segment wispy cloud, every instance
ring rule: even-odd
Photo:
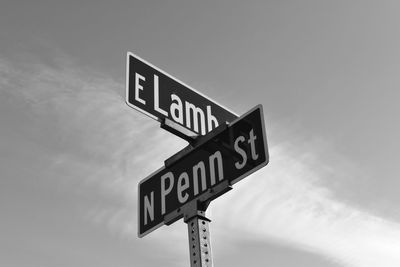
[[[400,225],[396,223],[369,213],[358,205],[352,205],[337,198],[335,192],[324,186],[322,181],[328,177],[335,177],[334,170],[329,164],[335,164],[335,168],[351,172],[350,168],[346,169],[347,163],[343,163],[332,151],[327,150],[335,159],[334,163],[320,162],[312,152],[315,145],[321,146],[321,140],[315,143],[308,142],[309,152],[305,153],[293,148],[295,144],[285,144],[271,145],[271,163],[264,169],[236,187],[235,194],[228,195],[213,207],[212,214],[216,221],[221,221],[221,225],[228,227],[228,231],[240,231],[257,239],[269,239],[305,250],[324,255],[333,261],[340,263],[344,266],[365,267],[383,266],[388,267],[394,267],[400,265]]]
[[[125,105],[123,97],[124,84],[99,74],[78,69],[67,64],[54,68],[41,64],[15,65],[0,58],[0,92],[7,96],[9,101],[24,103],[27,113],[31,113],[32,119],[28,133],[37,142],[52,156],[51,169],[70,177],[72,183],[98,188],[102,196],[109,201],[109,205],[95,207],[87,212],[87,218],[93,222],[106,225],[123,236],[136,240],[136,190],[138,181],[163,165],[163,160],[183,147],[183,142],[158,128],[157,123],[132,110]],[[334,191],[322,182],[326,177],[335,177],[332,164],[318,158],[316,153],[324,146],[324,141],[310,142],[301,150],[296,148],[298,144],[290,142],[270,145],[271,162],[266,168],[235,185],[234,190],[213,203],[210,215],[214,220],[213,226],[221,232],[234,230],[255,239],[270,240],[322,254],[343,265],[357,267],[400,266],[400,225],[369,213],[338,198]],[[161,231],[150,238],[161,247],[167,239],[186,242],[186,234],[177,233],[185,227],[172,226],[172,231]],[[350,166],[342,164],[349,174],[358,175]],[[328,151],[331,159],[340,164],[334,151]],[[182,264],[178,258],[176,265]],[[286,129],[274,129],[282,132]]]
[[[125,85],[101,74],[83,70],[58,61],[60,65],[56,68],[44,64],[28,62],[23,65],[0,58],[0,83],[1,103],[9,102],[13,106],[23,106],[18,111],[30,117],[28,123],[21,126],[23,138],[30,139],[42,148],[38,158],[51,159],[48,166],[50,172],[59,174],[53,179],[59,179],[76,185],[76,190],[92,192],[94,187],[98,189],[101,205],[95,205],[86,211],[86,218],[92,222],[104,225],[114,232],[121,236],[136,240],[137,183],[162,165],[164,160],[182,147],[184,143],[160,129],[158,123],[138,113],[127,106],[124,100]],[[11,122],[16,114],[0,114],[0,119],[8,115]],[[17,147],[19,140],[11,140]],[[3,130],[8,126],[2,123]],[[171,251],[172,256],[177,252]]]

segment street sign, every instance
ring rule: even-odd
[[[127,52],[127,59],[126,90],[126,103],[131,107],[136,109],[152,118],[161,122],[167,119],[176,123],[192,133],[196,135],[205,135],[209,132],[225,122],[230,122],[237,118],[237,115],[170,75],[156,67],[130,52]]]
[[[192,149],[186,152],[184,151],[177,154],[177,160],[168,162],[168,164],[140,182],[139,186],[138,203],[139,207],[138,236],[142,237],[160,226],[166,222],[166,216],[180,210],[181,207],[190,202],[210,193],[224,182],[232,185],[267,164],[269,160],[269,156],[265,131],[262,106],[258,105],[254,108],[224,128],[223,126],[206,136],[200,138],[197,145]]]

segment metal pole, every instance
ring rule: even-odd
[[[188,226],[189,247],[191,267],[212,267],[213,265],[211,251],[210,233],[209,228],[209,224],[210,220],[205,217],[204,211],[197,211],[195,215],[185,220]]]

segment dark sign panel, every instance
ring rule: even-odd
[[[166,119],[173,121],[186,129],[199,135],[205,135],[213,129],[222,124],[232,121],[238,117],[232,112],[221,106],[182,82],[128,51],[127,58],[126,91],[126,101],[128,105],[159,121]]]
[[[164,223],[164,216],[178,209],[187,203],[197,198],[210,189],[214,188],[222,182],[227,181],[232,185],[253,172],[266,165],[269,161],[269,157],[264,125],[262,106],[259,105],[233,122],[225,129],[211,139],[197,146],[174,163],[160,169],[139,183],[139,233],[140,238],[160,226]]]

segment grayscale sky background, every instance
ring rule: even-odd
[[[182,221],[163,227],[141,239],[137,238],[137,183],[160,166],[164,160],[184,146],[185,142],[159,128],[158,123],[130,108],[124,103],[125,91],[126,52],[131,51],[241,115],[257,104],[263,104],[270,151],[270,165],[235,185],[233,190],[212,203],[208,216],[212,219],[211,231],[215,266],[334,267],[400,267],[400,156],[400,104],[400,1],[308,1],[134,1],[82,1],[2,0],[0,7],[0,267],[76,267],[189,266],[186,225]]]

